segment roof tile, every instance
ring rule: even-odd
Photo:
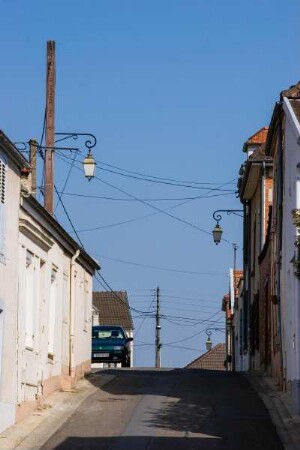
[[[199,357],[186,366],[185,368],[190,369],[195,369],[216,370],[220,370],[224,371],[225,369],[224,365],[226,348],[225,343],[219,343],[210,350]]]
[[[121,291],[105,292],[100,291],[96,292],[93,292],[93,306],[99,313],[99,325],[118,325],[122,326],[125,330],[132,330],[134,327],[129,305],[127,291]]]

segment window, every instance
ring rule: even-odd
[[[48,318],[49,322],[48,323],[48,355],[53,357],[54,351],[55,329],[56,304],[57,292],[57,267],[52,266],[51,273],[51,284],[50,288],[49,309]]]
[[[35,324],[35,315],[36,293],[36,268],[34,262],[34,254],[27,250],[26,253],[26,277],[25,304],[25,346],[29,349],[33,349],[34,344]]]
[[[7,172],[7,167],[5,163],[3,158],[0,156],[0,261],[4,263],[5,261],[5,215],[6,195]]]
[[[88,281],[86,273],[84,275],[84,313],[83,330],[87,332],[90,328],[91,316],[90,294],[89,293],[89,281]]]

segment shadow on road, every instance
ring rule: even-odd
[[[115,375],[115,378],[86,400],[61,429],[42,448],[42,450],[177,450],[268,450],[283,450],[274,427],[262,402],[246,379],[241,374],[233,373],[192,369],[157,370],[117,369],[101,370],[91,375],[88,380],[99,388],[102,374]],[[121,435],[117,436],[114,425],[123,423]],[[127,406],[134,400],[135,408],[128,415]]]
[[[163,430],[162,432],[182,432],[192,434],[198,433],[205,436],[199,440],[206,445],[202,448],[226,448],[239,450],[269,448],[273,450],[277,450],[282,448],[266,409],[262,401],[254,391],[247,379],[240,374],[229,372],[192,369],[177,369],[161,371],[153,370],[124,370],[112,369],[104,372],[117,376],[115,380],[101,388],[116,398],[124,396],[162,396],[166,398],[161,400],[157,408],[150,408],[143,423],[146,427]],[[196,436],[191,448],[201,448]],[[161,448],[173,448],[172,438],[166,447],[162,446]],[[173,445],[179,445],[176,438]],[[220,439],[225,446],[220,446]],[[178,439],[183,446],[182,439]]]
[[[159,437],[145,436],[128,436],[130,437],[112,438],[108,437],[98,438],[90,438],[70,437],[56,447],[55,450],[138,450],[144,450],[148,449],[155,450],[193,450],[197,449],[210,450],[219,450],[223,448],[218,439],[208,438],[203,439],[195,438],[190,439],[186,438]]]

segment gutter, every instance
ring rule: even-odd
[[[80,258],[81,264],[85,266],[89,272],[93,275],[93,271],[101,269],[98,262],[93,259],[63,228],[45,209],[34,197],[27,192],[23,193],[24,201],[22,207],[26,212],[60,243],[63,247],[69,254],[75,252],[78,248],[80,251]],[[37,213],[45,220],[44,224],[37,215]],[[57,237],[54,232],[54,230],[57,234]]]
[[[244,202],[243,198],[249,175],[250,169],[252,165],[265,165],[265,167],[273,167],[273,160],[274,159],[269,156],[267,156],[263,159],[249,159],[246,161],[244,174],[240,177],[241,182],[239,188],[239,196],[241,200],[242,204]]]
[[[266,164],[264,160],[262,163],[262,167],[261,188],[261,231],[260,248],[260,252],[261,252],[264,246],[265,238],[265,204],[266,184]]]
[[[75,363],[74,349],[75,333],[75,269],[76,259],[80,256],[80,251],[78,248],[76,252],[71,259],[70,268],[70,293],[69,316],[69,376],[73,378],[75,377],[76,370]]]

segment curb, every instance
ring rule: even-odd
[[[44,409],[35,411],[25,419],[9,428],[0,434],[0,450],[39,450],[46,442],[71,416],[83,401],[103,386],[111,381],[116,377],[113,375],[102,375],[91,374],[86,379],[79,381],[74,389],[69,392],[58,391],[50,395],[44,403]]]
[[[300,450],[300,416],[294,413],[291,402],[287,393],[279,391],[271,380],[258,374],[243,373],[243,375],[250,383],[262,400],[275,426],[277,432],[282,443],[284,450]]]

